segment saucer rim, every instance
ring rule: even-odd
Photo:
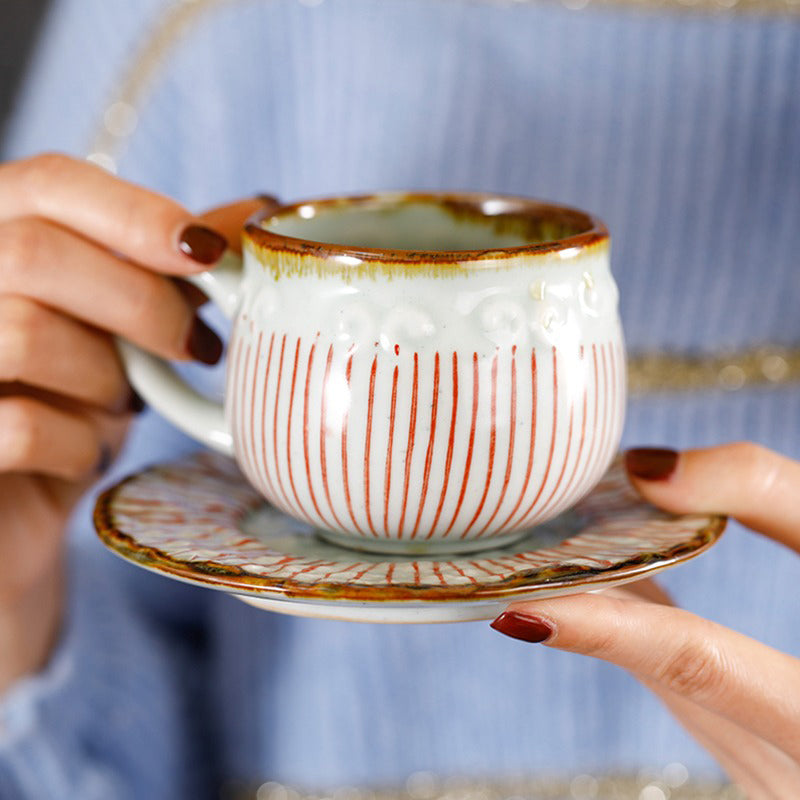
[[[419,603],[476,603],[502,599],[509,600],[543,591],[572,590],[616,580],[633,580],[699,556],[718,541],[726,527],[728,517],[718,514],[671,515],[676,520],[686,516],[705,517],[707,521],[689,538],[664,550],[642,553],[608,567],[592,567],[574,564],[521,569],[512,576],[488,584],[448,585],[398,583],[391,586],[357,585],[328,582],[305,583],[247,573],[239,567],[208,561],[193,561],[176,558],[153,546],[140,544],[114,525],[113,501],[126,485],[155,470],[186,464],[198,456],[194,454],[184,458],[143,467],[104,490],[97,498],[93,516],[96,533],[102,542],[119,556],[154,572],[197,585],[250,596],[264,596],[287,600],[358,604],[365,603],[383,605]],[[237,521],[267,503],[262,498],[256,496],[240,511]],[[415,562],[444,563],[463,560],[464,556],[479,557],[479,552],[446,559],[431,557],[414,558]],[[511,543],[508,548],[511,555],[530,552]],[[387,562],[400,557],[387,555]]]
[[[443,624],[485,621],[493,619],[505,610],[509,602],[540,599],[577,593],[574,585],[555,587],[544,585],[534,585],[511,598],[500,596],[481,600],[446,602],[433,600],[416,602],[347,601],[289,597],[284,595],[229,588],[221,584],[205,584],[193,578],[166,572],[167,577],[189,585],[214,590],[258,609],[297,617],[371,624]],[[614,575],[594,582],[585,592],[599,592],[624,585],[641,579],[641,574],[626,576]],[[660,563],[652,566],[647,574],[652,576],[668,569],[674,564]],[[139,567],[159,575],[166,574],[149,564],[136,562]],[[119,551],[111,550],[115,556],[128,561]]]
[[[377,624],[445,624],[449,623],[487,621],[494,619],[508,607],[509,598],[499,597],[486,600],[448,603],[432,601],[417,603],[333,602],[256,594],[225,592],[240,601],[253,607],[300,617]],[[574,587],[568,586],[557,589],[545,586],[534,586],[521,595],[513,597],[514,601],[540,599],[576,593]],[[613,576],[598,584],[586,592],[599,592],[639,580],[640,576]],[[671,564],[660,564],[652,569],[649,574],[656,574],[669,568]],[[223,586],[212,587],[224,592]]]

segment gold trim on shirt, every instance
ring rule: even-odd
[[[692,779],[684,764],[672,763],[659,770],[641,773],[637,776],[576,774],[571,776],[548,776],[481,780],[456,777],[441,779],[427,772],[413,773],[401,787],[372,789],[346,786],[311,792],[273,781],[248,786],[232,783],[224,787],[220,800],[745,800],[745,794],[735,786],[717,782]]]

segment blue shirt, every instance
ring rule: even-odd
[[[620,285],[623,322],[631,351],[700,352],[800,341],[800,224],[800,26],[780,19],[609,10],[574,12],[549,4],[416,0],[328,0],[320,4],[278,1],[225,3],[201,16],[159,70],[119,166],[121,176],[160,189],[196,209],[266,191],[287,199],[381,188],[459,188],[532,195],[584,208],[603,218],[612,232],[614,273]],[[634,771],[680,761],[695,775],[718,775],[713,761],[632,677],[605,663],[507,640],[482,623],[396,627],[298,619],[257,611],[232,598],[149,575],[106,554],[91,531],[89,497],[75,515],[70,536],[70,613],[58,650],[41,674],[19,681],[0,707],[0,796],[12,798],[211,798],[220,782],[278,780],[310,787],[401,782],[413,771],[482,776],[521,773]],[[134,48],[167,8],[160,0],[60,0],[52,11],[5,149],[8,158],[54,148],[83,156]],[[662,577],[680,605],[789,652],[799,653],[800,562],[775,544],[733,526],[713,552]],[[800,392],[792,386],[653,395],[630,400],[625,444],[705,445],[749,438],[800,457]],[[149,412],[140,420],[108,480],[196,447]],[[221,371],[195,372],[201,384],[218,385]]]

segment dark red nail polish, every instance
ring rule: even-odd
[[[512,611],[505,611],[490,624],[492,628],[510,637],[532,643],[542,643],[553,635],[554,629],[552,625],[539,617]]]
[[[277,207],[281,204],[279,200],[275,196],[265,193],[260,193],[256,195],[256,199],[260,201],[264,206],[268,208]]]
[[[207,296],[201,289],[187,281],[175,278],[173,281],[181,294],[195,310],[206,304],[210,300]]]
[[[139,414],[145,409],[146,405],[144,401],[141,397],[135,390],[131,390],[131,393],[129,401],[129,411],[134,414]]]
[[[204,323],[199,317],[195,317],[187,342],[187,350],[192,357],[204,364],[213,365],[219,361],[223,351],[223,346],[222,342],[215,332]]]
[[[640,479],[652,481],[666,480],[673,474],[676,468],[679,456],[675,450],[664,448],[635,448],[627,451],[625,455],[625,466],[630,475]]]
[[[227,248],[227,241],[222,235],[207,227],[199,225],[189,225],[182,232],[179,238],[179,249],[187,256],[197,262],[206,265],[214,264],[218,261]]]

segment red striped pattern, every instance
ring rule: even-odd
[[[455,351],[452,356],[452,407],[448,441],[444,469],[444,477],[439,500],[431,527],[426,537],[430,538],[436,530],[443,508],[449,485],[449,480],[455,441],[457,422],[458,398],[458,357]]]
[[[349,406],[345,409],[342,423],[341,444],[342,471],[343,491],[345,497],[347,509],[355,530],[360,534],[364,535],[364,531],[356,518],[353,507],[350,490],[349,460],[348,455],[349,450],[348,445],[348,428],[350,411]],[[349,354],[345,373],[348,394],[351,388],[351,382],[352,368],[354,356]]]
[[[394,456],[393,449],[397,393],[397,387],[399,367],[395,366],[393,375],[392,388],[389,429],[389,439],[386,457],[384,484],[384,531],[388,537],[389,526],[388,517],[391,492],[391,477],[393,458]]]
[[[402,498],[402,506],[398,529],[403,532],[407,506],[412,462],[414,449],[417,419],[417,408],[419,377],[418,353],[413,353],[413,373],[407,446],[404,459],[405,463],[404,478]],[[395,351],[399,356],[399,348]],[[387,535],[390,535],[387,528]]]
[[[550,518],[583,497],[607,469],[619,441],[624,407],[625,359],[620,342],[593,342],[573,350],[549,348],[545,350],[497,349],[485,356],[475,352],[412,352],[398,346],[348,350],[320,335],[307,339],[250,330],[245,320],[236,327],[232,349],[229,410],[239,464],[251,482],[277,507],[318,527],[375,538],[410,539],[452,538],[461,541],[528,527]]]
[[[329,509],[336,523],[337,529],[342,530],[344,527],[335,509],[331,496],[330,487],[328,481],[326,436],[327,406],[327,395],[330,379],[333,354],[333,345],[330,345],[328,350],[322,388],[320,415],[321,419],[319,448],[320,456],[320,471],[325,495]]]
[[[432,397],[431,401],[430,434],[426,451],[421,497],[414,525],[410,538],[416,537],[426,500],[433,457],[436,429],[436,423],[438,411],[439,377],[440,357],[437,351],[434,357],[434,371]]]
[[[375,356],[372,363],[369,380],[368,401],[366,423],[365,443],[363,459],[364,504],[368,526],[373,536],[377,537],[377,532],[372,521],[371,510],[370,478],[372,470],[371,457],[372,428],[374,405],[375,386],[377,366],[377,356]]]

